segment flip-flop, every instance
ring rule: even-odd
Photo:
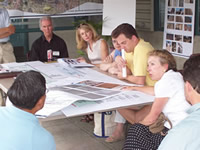
[[[112,136],[110,136],[107,138],[106,138],[105,142],[111,143],[123,140],[125,137],[124,135],[121,136],[117,138],[116,137],[111,135]]]
[[[93,121],[93,115],[86,115],[82,118],[80,118],[82,119],[79,121],[84,122],[90,123],[88,122]]]

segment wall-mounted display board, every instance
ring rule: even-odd
[[[119,25],[123,23],[127,23],[132,24],[135,28],[135,22],[136,4],[136,0],[104,0],[103,3],[103,20],[102,35],[111,35],[111,32]]]
[[[187,58],[193,53],[194,34],[195,6],[195,0],[166,0],[165,21],[164,33],[163,44],[163,48],[168,50],[169,51],[174,55]]]

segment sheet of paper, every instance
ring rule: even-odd
[[[81,68],[63,67],[58,63],[54,63],[46,64],[39,61],[34,62],[18,63],[11,63],[3,65],[11,70],[18,71],[22,71],[35,70],[41,72],[44,76],[47,82],[47,86],[50,90],[47,96],[44,108],[37,113],[37,115],[48,116],[62,109],[63,109],[66,115],[69,116],[77,115],[82,113],[84,114],[90,112],[98,111],[102,111],[106,109],[112,109],[120,107],[138,104],[139,102],[143,104],[144,102],[140,101],[137,103],[130,100],[131,99],[136,99],[137,95],[133,95],[123,92],[121,94],[120,88],[126,85],[133,85],[122,81],[99,72],[93,69],[89,68]],[[76,105],[76,108],[80,108],[78,110],[74,109]],[[90,109],[91,105],[95,106]],[[138,93],[139,97],[142,95]],[[147,97],[148,101],[151,99]],[[83,101],[77,101],[79,100],[85,100]],[[75,111],[75,114],[72,113]]]
[[[39,66],[44,65],[46,64],[40,61],[28,61],[30,62],[26,62],[24,63],[32,67],[36,67]]]
[[[78,60],[76,59],[62,58],[61,58],[57,60],[58,62],[59,63],[64,66],[72,67],[77,68],[92,67],[94,67],[94,65],[83,62],[76,61]]]
[[[34,68],[47,76],[51,78],[57,79],[61,78],[65,78],[68,76],[66,74],[57,69],[58,68],[50,64],[43,64],[45,65],[35,66]]]
[[[49,91],[47,94],[47,95],[44,107],[39,111],[35,114],[38,116],[41,116],[46,117],[53,113],[54,113],[62,109],[67,106],[68,106],[77,100],[74,96],[70,94],[65,92],[59,91]]]
[[[150,104],[154,101],[154,97],[137,91],[127,91],[122,93],[121,93],[118,95],[99,101],[92,102],[88,101],[78,101],[65,108],[62,109],[62,112],[68,117],[76,116],[86,114],[90,114],[90,113],[106,111],[110,110],[114,110],[118,108],[127,107],[135,107],[136,110],[139,105],[140,107],[145,105]]]
[[[26,72],[24,71],[35,70],[30,66],[29,66],[25,63],[24,62],[20,63],[15,62],[11,63],[3,64],[1,65],[6,69],[10,71],[19,71]]]
[[[49,66],[53,66],[56,70],[64,74],[65,74],[65,76],[69,77],[84,78],[87,73],[81,70],[78,70],[78,69],[67,66],[64,66],[58,63],[50,63]]]
[[[93,69],[89,68],[80,68],[82,69],[78,69],[76,70],[80,70],[85,73],[84,79],[87,80],[100,81],[110,83],[123,84],[130,85],[132,84],[129,84],[123,81],[113,77],[107,75]]]
[[[65,107],[67,107],[73,103],[79,100],[79,104],[82,103],[85,105],[87,103],[83,103],[82,100],[85,101],[90,104],[90,102],[95,103],[98,101],[103,101],[101,100],[108,99],[116,95],[118,95],[123,91],[119,89],[123,87],[124,86],[117,84],[115,84],[100,82],[88,80],[84,80],[79,82],[68,84],[60,85],[60,83],[60,82],[48,84],[48,88],[49,92],[47,94],[45,105],[43,109],[37,113],[37,115],[44,116],[48,116]],[[72,83],[74,78],[67,79],[69,78],[62,80],[63,82],[61,84],[66,83],[70,82],[69,81],[65,82],[64,80],[71,80]]]

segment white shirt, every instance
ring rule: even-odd
[[[92,64],[100,64],[102,62],[101,57],[101,43],[102,39],[97,40],[94,44],[93,42],[92,48],[91,50],[88,44],[87,51],[88,57]]]
[[[179,72],[174,72],[173,70],[169,70],[164,74],[160,80],[156,83],[154,88],[155,92],[155,97],[157,98],[161,98],[168,97],[169,99],[165,106],[164,107],[163,112],[169,119],[172,123],[173,127],[174,126],[186,117],[189,115],[186,112],[191,106],[186,100],[184,92],[184,82],[182,76]],[[166,122],[165,125],[168,128],[170,128],[170,126],[168,122]]]
[[[9,26],[11,22],[9,16],[8,11],[4,8],[0,8],[0,28],[4,28]],[[9,41],[9,37],[4,38],[0,39],[0,43],[3,42],[8,42]]]

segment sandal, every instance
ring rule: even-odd
[[[80,121],[83,122],[87,122],[88,123],[94,120],[94,115],[92,114],[88,115],[85,115],[83,118],[82,117]]]
[[[112,136],[112,135],[107,138],[106,138],[105,142],[111,143],[123,140],[125,138],[124,133],[122,136],[118,137]]]

